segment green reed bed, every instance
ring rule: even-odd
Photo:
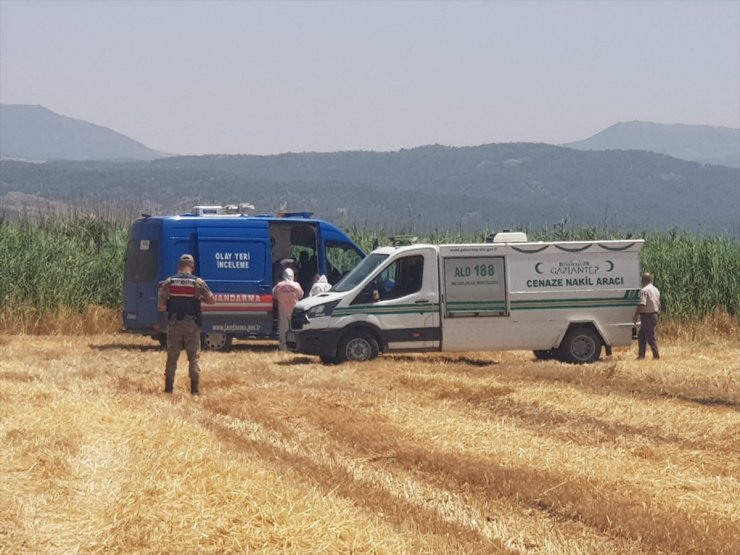
[[[0,221],[0,310],[12,310],[22,307],[35,309],[41,313],[63,309],[83,311],[92,305],[120,309],[122,301],[123,260],[127,231],[126,226],[96,218],[77,218],[70,221],[16,222]],[[656,285],[662,290],[665,316],[675,320],[696,320],[717,312],[723,312],[740,319],[740,241],[727,237],[693,235],[681,232],[654,234],[600,230],[595,228],[570,229],[560,226],[550,230],[528,231],[530,240],[573,240],[645,238],[646,242],[641,255],[642,269],[654,273]],[[391,243],[392,231],[355,228],[349,230],[350,235],[368,253],[375,244],[386,245]],[[418,235],[419,243],[483,242],[490,232],[483,230],[475,234],[438,232],[430,236]]]
[[[126,236],[126,230],[123,226],[106,222],[95,218],[80,218],[73,221],[15,222],[0,221],[0,309],[32,308],[42,313],[65,309],[82,311],[91,305],[110,307],[120,306],[122,299],[123,256]]]
[[[702,318],[711,314],[719,309],[736,317],[740,317],[740,241],[725,237],[707,236],[697,236],[681,233],[648,236],[642,255],[642,265],[645,270],[654,273],[656,285],[661,289],[665,313],[677,320]]]

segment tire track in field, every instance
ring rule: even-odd
[[[317,462],[305,455],[289,451],[277,445],[247,437],[219,422],[208,420],[203,425],[214,432],[219,439],[239,452],[249,454],[278,467],[280,472],[293,474],[321,489],[325,494],[338,495],[371,514],[378,515],[402,532],[430,536],[430,550],[448,553],[478,553],[482,554],[517,553],[500,542],[486,538],[472,528],[444,519],[435,511],[407,502],[381,487],[358,481],[350,471],[338,466],[330,466]]]
[[[645,438],[657,447],[670,447],[683,452],[702,451],[702,464],[706,471],[721,476],[740,476],[740,466],[727,468],[727,458],[718,455],[737,452],[737,445],[728,438],[718,439],[704,437],[688,438],[675,433],[667,433],[658,425],[639,425],[617,422],[565,409],[560,409],[540,403],[514,399],[510,396],[517,391],[514,387],[495,386],[465,382],[459,380],[443,381],[431,378],[404,375],[397,378],[397,383],[416,396],[424,396],[432,402],[455,402],[461,409],[469,408],[481,414],[489,413],[498,417],[515,419],[519,426],[544,437],[552,437],[584,446],[591,446],[604,444],[623,445],[627,442],[644,443]],[[662,457],[648,449],[642,449],[640,456],[657,460]]]
[[[353,423],[346,412],[349,408],[325,396],[348,390],[366,394],[368,399],[377,400],[394,385],[388,372],[379,373],[371,363],[352,375],[342,374],[335,385],[336,391],[326,391],[326,386],[301,383],[296,379],[287,384],[286,388],[308,390],[309,394],[298,395],[293,391],[281,391],[261,397],[265,392],[259,387],[249,387],[250,394],[242,399],[252,405],[248,413],[257,421],[265,421],[271,429],[280,430],[281,435],[294,441],[301,441],[296,429],[308,425],[324,431],[338,443],[370,459],[383,453],[382,449],[395,449],[390,458],[379,459],[380,463],[456,491],[470,491],[469,482],[477,498],[496,496],[509,498],[559,519],[585,522],[610,535],[636,538],[659,549],[698,550],[691,538],[708,539],[700,548],[707,551],[728,552],[727,548],[708,540],[722,537],[737,538],[736,530],[722,528],[728,522],[709,523],[702,532],[702,522],[685,526],[690,521],[685,512],[674,515],[651,501],[651,493],[634,488],[620,492],[624,499],[605,503],[598,497],[612,495],[613,484],[596,482],[560,485],[556,475],[543,477],[531,487],[524,485],[519,492],[515,483],[508,490],[491,479],[507,469],[500,469],[487,458],[441,451],[442,459],[436,462],[424,460],[425,451],[430,458],[438,454],[428,444],[412,440],[406,447],[395,442],[385,443],[377,436],[376,427],[391,438],[402,438],[403,430],[368,410],[372,402],[363,407],[353,406],[351,410],[361,415],[365,426],[370,429],[372,438],[361,437],[361,423]],[[593,384],[587,383],[591,378],[578,367],[555,367],[553,376],[536,375],[530,379],[529,371],[521,365],[500,365],[476,359],[461,359],[451,364],[435,365],[429,369],[435,373],[444,371],[490,378],[492,375],[508,386],[521,386],[522,382],[532,381],[537,384],[569,385],[588,393],[596,392],[600,395],[622,391],[625,398],[640,399],[631,388],[624,388],[625,383],[635,385],[639,380],[617,380],[607,377],[603,370],[597,373]],[[485,469],[484,475],[453,471],[467,462]],[[354,377],[368,384],[378,377],[381,381],[368,391],[359,391]],[[629,513],[634,506],[636,516],[609,523],[609,515]],[[340,424],[321,414],[333,411],[339,414]],[[326,402],[326,406],[318,406],[314,398],[318,396]],[[655,401],[656,395],[644,395],[643,401]],[[637,505],[641,495],[646,501],[642,509]],[[676,522],[666,529],[666,522],[673,516]],[[325,469],[330,482],[334,468]],[[537,497],[543,491],[556,497]],[[589,511],[593,512],[588,519],[581,516]],[[413,367],[416,374],[424,364]],[[391,496],[389,502],[393,507],[396,499]],[[646,519],[654,509],[653,520]],[[293,466],[286,462],[284,467],[289,470]],[[731,548],[738,547],[736,542],[729,544]],[[660,384],[651,384],[653,391]],[[573,502],[579,496],[585,499]]]
[[[338,443],[307,422],[302,414],[325,409],[315,404],[316,394],[311,395],[265,390],[253,404],[245,405],[228,401],[209,407],[215,413],[238,422],[238,429],[252,429],[256,425],[270,432],[271,438],[264,440],[275,447],[275,441],[285,444],[283,450],[302,453],[316,463],[310,471],[328,474],[323,483],[333,484],[335,468],[342,467],[355,481],[360,480],[353,488],[353,496],[350,500],[357,504],[357,495],[364,497],[368,479],[372,482],[374,492],[377,488],[388,493],[382,496],[391,505],[381,510],[385,513],[397,513],[398,499],[407,499],[401,511],[402,524],[394,523],[399,527],[417,527],[418,523],[408,518],[418,506],[446,522],[458,523],[469,534],[471,524],[478,534],[512,548],[530,550],[538,546],[558,552],[568,552],[590,546],[594,552],[615,553],[642,551],[637,543],[595,532],[587,526],[575,521],[553,520],[541,511],[520,507],[507,501],[470,497],[467,487],[453,489],[441,488],[423,481],[427,477],[422,474],[419,481],[414,476],[418,474],[386,464],[386,456],[381,453],[359,457],[351,445]],[[375,406],[377,402],[366,397],[353,398],[353,404],[367,408]],[[294,433],[286,434],[283,420],[286,414],[290,414]],[[310,479],[302,476],[303,468],[284,468],[300,474],[303,479]],[[336,395],[336,391],[327,391],[322,392]],[[270,429],[275,423],[279,423],[275,430]]]
[[[409,356],[396,355],[393,359],[400,361],[414,362],[414,373],[446,374],[476,378],[495,378],[505,383],[544,383],[567,384],[586,393],[616,394],[649,401],[673,399],[695,406],[740,412],[740,391],[718,383],[715,377],[704,377],[701,384],[684,385],[649,381],[624,375],[621,371],[623,362],[617,360],[600,362],[593,365],[568,365],[550,361],[509,363],[503,364],[490,360],[468,357],[431,356],[414,358]],[[695,393],[701,391],[701,396]]]
[[[652,494],[637,487],[621,483],[619,492],[615,492],[613,483],[591,480],[581,484],[577,477],[557,472],[505,466],[488,457],[436,449],[427,444],[419,443],[402,430],[375,414],[352,407],[317,399],[315,403],[324,409],[306,411],[303,417],[341,444],[351,446],[358,456],[371,457],[385,454],[388,464],[415,475],[422,474],[428,483],[454,490],[463,489],[483,498],[506,498],[546,512],[553,517],[582,522],[606,534],[643,542],[656,548],[682,551],[701,550],[722,553],[737,553],[740,547],[736,523],[723,519],[705,520],[679,509],[669,511],[652,501]]]
[[[728,459],[735,460],[731,455],[740,449],[740,437],[734,431],[732,412],[688,406],[682,407],[680,402],[673,403],[688,426],[678,427],[672,422],[650,420],[649,413],[636,417],[637,423],[614,422],[608,419],[617,407],[617,418],[629,419],[635,407],[642,409],[655,406],[656,398],[617,391],[596,385],[583,388],[573,386],[575,377],[589,371],[582,366],[561,365],[569,380],[552,379],[555,383],[542,380],[516,379],[526,374],[518,364],[504,364],[478,358],[425,355],[423,364],[409,366],[402,363],[398,372],[377,366],[369,372],[358,373],[356,379],[365,381],[367,389],[385,387],[399,393],[399,385],[406,393],[410,403],[422,398],[447,404],[453,402],[484,415],[488,412],[496,416],[513,418],[524,428],[545,437],[553,437],[586,446],[606,443],[622,447],[626,444],[640,446],[633,453],[649,460],[661,460],[661,451],[676,449],[687,462],[699,464],[718,476],[740,477],[740,460],[728,466]],[[581,398],[582,408],[574,401],[569,408],[559,408],[551,404],[514,398],[519,391],[537,397],[542,393],[573,396],[573,389]],[[609,397],[616,399],[601,410],[607,417],[591,416],[580,409],[589,406],[589,398],[602,400]],[[725,414],[725,426],[718,428],[699,425],[709,414],[718,416]],[[598,375],[607,382],[602,369]],[[414,361],[417,357],[399,356]],[[665,405],[665,398],[661,397],[660,404]],[[644,446],[647,440],[652,446]]]
[[[643,553],[642,547],[638,542],[613,538],[605,534],[595,534],[586,526],[578,522],[551,518],[541,511],[523,510],[509,503],[489,499],[481,500],[471,497],[466,488],[456,491],[440,488],[416,479],[412,474],[401,472],[385,464],[386,456],[358,457],[352,450],[332,441],[317,430],[311,430],[314,440],[320,440],[320,449],[313,446],[307,449],[299,443],[282,444],[258,423],[227,416],[215,416],[200,422],[215,433],[214,418],[219,430],[227,428],[226,444],[233,447],[233,433],[256,444],[271,446],[270,454],[282,450],[281,460],[286,461],[277,467],[280,472],[314,484],[316,480],[303,472],[330,474],[321,484],[336,483],[335,468],[342,468],[342,474],[355,482],[349,485],[352,497],[344,497],[359,507],[367,507],[364,498],[370,484],[372,491],[388,492],[382,498],[392,505],[378,504],[375,510],[382,516],[398,515],[393,524],[397,530],[409,532],[423,539],[413,541],[414,549],[409,552],[429,553],[494,553],[501,552],[501,545],[517,552],[534,550],[555,553],[588,552],[597,553]],[[459,529],[471,533],[474,529],[494,546],[471,551],[469,546],[459,544],[454,537],[451,548],[447,530],[437,530],[433,521],[430,526],[440,535],[445,534],[444,545],[440,546],[438,537],[432,546],[426,538],[429,534],[424,529],[419,530],[416,521],[408,515],[427,520],[425,515],[430,513],[448,523],[459,524]],[[314,465],[306,467],[302,458],[289,458],[284,454],[307,450],[306,456]],[[265,458],[263,450],[240,450],[247,444],[239,440],[239,453]],[[324,495],[336,495],[335,488],[322,485]],[[408,499],[401,508],[397,507],[399,499]],[[426,511],[419,516],[417,507],[421,507]],[[364,497],[362,503],[357,502],[357,495]],[[270,457],[270,462],[275,466],[275,459]]]
[[[584,523],[604,534],[642,542],[658,549],[692,550],[699,548],[731,553],[740,543],[718,543],[717,538],[735,537],[733,523],[723,519],[708,521],[680,510],[669,510],[652,500],[652,493],[635,486],[620,484],[619,492],[614,492],[614,483],[592,480],[580,484],[579,478],[568,474],[505,466],[489,457],[435,449],[371,410],[373,403],[366,398],[361,408],[352,396],[340,401],[310,394],[292,395],[282,392],[276,404],[291,405],[277,409],[278,413],[286,411],[298,418],[297,424],[304,421],[324,432],[338,444],[350,449],[358,457],[381,460],[390,468],[397,468],[438,487],[454,491],[469,491],[480,499],[505,498],[549,515],[553,518]],[[271,414],[271,400],[264,398],[265,403],[250,407],[247,415],[242,411],[241,416],[273,423],[277,414]]]

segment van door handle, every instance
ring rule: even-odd
[[[415,304],[428,304],[430,301],[426,299],[423,299],[415,301]]]

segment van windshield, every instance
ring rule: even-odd
[[[339,292],[343,292],[350,291],[358,285],[380,265],[389,257],[385,254],[370,254],[365,258],[353,269],[340,280],[332,289],[332,291]]]

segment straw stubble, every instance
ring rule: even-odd
[[[312,357],[277,354],[271,342],[239,343],[232,352],[203,354],[203,397],[190,398],[183,360],[173,397],[161,394],[164,354],[146,339],[112,336],[0,337],[3,355],[0,365],[0,473],[0,553],[138,552],[447,553],[544,552],[550,553],[699,552],[732,553],[740,552],[740,482],[740,343],[734,338],[705,343],[666,342],[662,362],[634,361],[632,352],[619,349],[611,359],[586,367],[534,361],[530,353],[483,353],[383,357],[370,363],[323,367]]]

